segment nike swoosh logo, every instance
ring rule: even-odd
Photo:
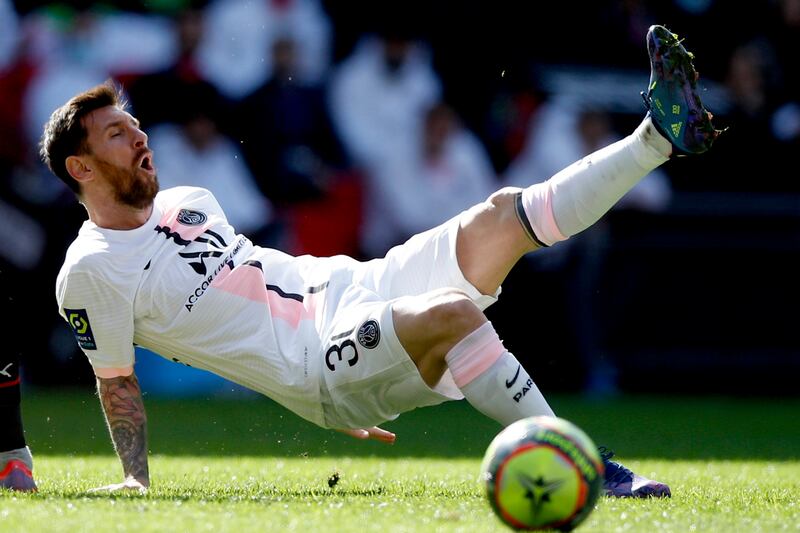
[[[521,366],[519,364],[516,372],[514,376],[510,381],[506,380],[505,384],[507,388],[511,388],[514,384],[518,378]]]

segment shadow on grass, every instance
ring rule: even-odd
[[[397,443],[392,446],[372,441],[362,441],[313,426],[266,398],[214,398],[168,399],[145,396],[151,453],[180,456],[248,455],[286,457],[306,456],[311,457],[367,456],[388,457],[481,457],[490,441],[502,427],[476,411],[465,402],[453,402],[404,414],[396,420],[381,426],[397,433]],[[598,443],[615,449],[620,458],[800,460],[800,426],[797,422],[800,399],[741,399],[632,396],[602,402],[574,396],[556,396],[551,397],[551,404],[558,414],[578,424]],[[84,454],[112,455],[113,451],[97,398],[92,390],[57,391],[25,389],[23,412],[28,440],[34,453],[43,455]]]
[[[471,483],[469,487],[454,487],[445,485],[424,483],[365,481],[348,481],[346,486],[329,487],[321,477],[318,485],[311,480],[289,485],[278,482],[251,481],[210,486],[204,483],[198,483],[193,486],[184,480],[175,483],[168,481],[160,483],[145,493],[133,492],[90,492],[90,488],[77,487],[59,488],[44,486],[40,492],[23,494],[0,490],[0,501],[5,497],[40,501],[56,499],[70,500],[123,502],[150,501],[227,503],[236,502],[275,503],[297,500],[310,501],[365,499],[369,500],[382,496],[400,498],[484,498],[484,493],[480,486]]]
[[[144,494],[136,492],[115,493],[92,492],[77,490],[67,490],[45,491],[23,496],[30,500],[68,499],[122,501],[145,501],[196,502],[200,501],[224,503],[251,501],[261,503],[281,503],[288,499],[327,499],[372,498],[386,494],[391,491],[383,487],[338,489],[321,488],[289,489],[273,487],[236,487],[210,491],[207,487],[199,487],[195,490],[171,491],[167,489],[152,490]],[[423,490],[401,492],[403,497],[419,497],[428,494]],[[21,497],[16,493],[8,493],[0,492],[0,496]]]

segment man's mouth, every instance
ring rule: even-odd
[[[153,153],[149,152],[144,154],[140,161],[139,167],[148,172],[151,173],[155,170],[152,161],[152,154]]]

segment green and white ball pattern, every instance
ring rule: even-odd
[[[505,523],[516,529],[557,529],[568,531],[578,526],[591,512],[600,493],[604,472],[602,460],[592,440],[579,428],[567,420],[549,417],[532,417],[515,422],[497,435],[488,448],[482,464],[482,473],[490,503],[497,514]]]

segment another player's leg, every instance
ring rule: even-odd
[[[37,489],[32,474],[33,463],[30,452],[26,445],[23,431],[20,408],[20,391],[18,363],[16,358],[0,358],[0,423],[2,427],[0,434],[0,488],[22,491],[32,491]]]
[[[15,343],[16,335],[9,335],[10,340],[3,348],[7,351],[0,356],[0,488],[24,491],[37,490],[32,475],[32,458],[26,443],[22,425],[19,362]],[[10,295],[11,285],[6,278],[5,273],[0,273],[0,313],[12,320],[19,315],[13,308],[13,301]],[[14,323],[9,328],[14,331]]]

